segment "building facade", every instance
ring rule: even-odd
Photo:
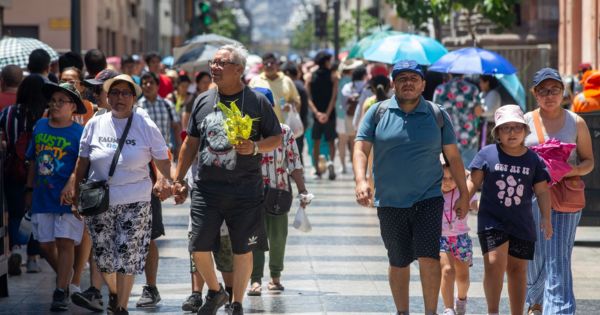
[[[180,1],[172,0],[101,0],[87,1],[83,0],[81,4],[81,47],[83,51],[95,48],[101,49],[108,56],[145,52],[150,50],[157,51],[164,55],[170,55],[173,43],[178,44],[182,39],[173,39],[181,35],[179,31],[184,28],[183,6]],[[33,37],[41,40],[60,52],[70,51],[71,9],[71,0],[54,0],[50,1],[34,0],[11,1],[4,7],[2,35],[6,35],[18,37]]]
[[[566,74],[573,74],[577,72],[578,65],[581,63],[591,63],[594,69],[600,69],[600,22],[598,19],[600,16],[600,5],[598,0],[559,0],[560,15],[559,34],[558,44],[559,48],[558,53],[558,68],[561,73]]]

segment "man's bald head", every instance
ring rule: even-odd
[[[9,88],[17,88],[20,84],[23,79],[23,71],[19,66],[15,65],[8,65],[3,67],[0,74],[0,78],[2,89]]]

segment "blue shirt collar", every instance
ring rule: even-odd
[[[427,101],[421,95],[419,103],[413,112],[427,113],[429,112],[427,106]],[[398,109],[402,111],[398,104],[396,96],[395,95],[390,98],[390,103],[388,107],[389,108],[393,108]]]

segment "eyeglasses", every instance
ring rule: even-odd
[[[74,103],[72,100],[55,100],[53,99],[49,101],[48,104],[49,107],[53,107],[62,108],[65,104]]]
[[[131,97],[134,95],[131,91],[125,90],[123,90],[113,89],[109,91],[108,94],[110,97],[114,97],[116,98],[120,96],[127,98]]]
[[[563,90],[562,88],[554,87],[556,88],[547,89],[541,88],[536,90],[536,94],[540,96],[544,96],[553,95],[553,96],[557,95],[562,94]]]
[[[229,61],[215,60],[210,60],[208,63],[209,67],[215,67],[224,68],[226,65],[231,64],[237,64],[237,63]]]
[[[411,76],[404,76],[402,77],[397,77],[394,81],[401,84],[412,83],[410,84],[415,84],[420,81],[420,79],[419,77]]]
[[[507,134],[513,131],[516,133],[524,132],[525,126],[526,125],[520,124],[516,125],[504,125],[498,126],[499,131]]]
[[[154,81],[145,81],[140,85],[145,86],[149,86],[154,85],[157,83]]]

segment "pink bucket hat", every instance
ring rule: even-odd
[[[495,126],[493,130],[492,129],[492,134],[495,134],[495,131],[498,126],[511,122],[521,123],[522,124],[527,125],[527,124],[524,118],[524,114],[520,106],[516,105],[505,105],[498,108],[495,113],[494,118],[495,116]]]

